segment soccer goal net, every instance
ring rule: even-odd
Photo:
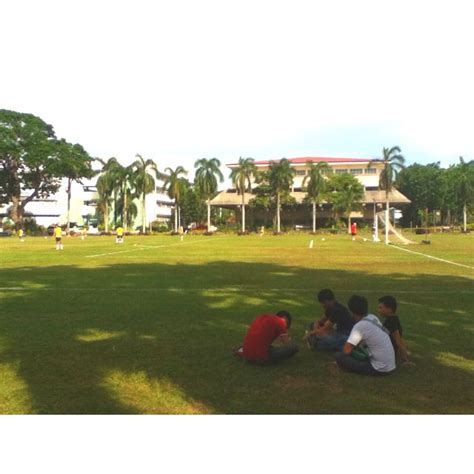
[[[401,243],[405,245],[414,244],[417,242],[408,239],[402,235],[401,231],[398,231],[392,224],[389,218],[388,223],[388,231],[389,237],[398,243]],[[379,222],[385,231],[386,224],[385,211],[377,212],[378,224]]]

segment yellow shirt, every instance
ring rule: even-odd
[[[56,227],[54,230],[54,234],[56,238],[62,237],[62,229],[60,227]]]
[[[21,228],[18,232],[19,237],[23,237],[23,231]]]
[[[118,236],[122,236],[124,231],[125,230],[121,227],[117,228],[117,234]]]

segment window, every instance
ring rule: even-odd
[[[363,174],[363,169],[359,168],[355,168],[357,169],[350,169],[350,173],[355,175],[358,174]]]
[[[364,170],[365,174],[375,174],[377,173],[377,169],[375,168],[365,168]]]
[[[84,186],[83,188],[84,192],[97,192],[97,190],[96,186]]]
[[[306,175],[306,170],[296,170],[296,176],[302,176]]]
[[[348,173],[348,170],[346,169],[337,169],[335,170],[336,174],[344,174]]]

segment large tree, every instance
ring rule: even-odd
[[[174,231],[178,233],[178,228],[179,224],[178,220],[180,206],[184,197],[185,192],[186,188],[183,178],[187,175],[187,171],[181,166],[179,166],[174,169],[170,168],[169,167],[165,169],[164,188],[167,192],[169,198],[175,200],[174,225]]]
[[[142,205],[142,232],[145,233],[146,229],[146,195],[154,191],[155,187],[155,179],[158,175],[158,171],[156,163],[150,159],[144,160],[141,155],[137,154],[136,156],[137,160],[133,164],[134,181],[137,194],[141,197]]]
[[[220,170],[221,162],[216,158],[207,159],[203,158],[195,162],[196,173],[195,176],[195,184],[198,189],[200,195],[206,200],[207,208],[207,226],[208,232],[210,231],[211,221],[211,213],[210,200],[217,191],[218,185],[218,181],[223,182],[224,178],[222,173]]]
[[[291,164],[288,159],[284,158],[277,162],[271,162],[268,173],[268,180],[272,193],[276,200],[276,221],[277,233],[280,233],[280,222],[281,202],[282,196],[288,195],[291,189],[293,182],[293,178],[296,172],[291,166]]]
[[[460,207],[462,207],[463,219],[463,229],[465,233],[467,230],[467,209],[474,204],[474,161],[466,162],[460,156],[460,161],[456,168],[457,169],[455,183],[455,195]]]
[[[382,153],[382,158],[374,159],[369,162],[368,167],[373,167],[374,164],[382,164],[383,166],[379,179],[379,188],[385,191],[386,204],[385,221],[385,244],[388,244],[389,226],[390,221],[389,216],[389,196],[398,173],[404,168],[405,159],[401,153],[401,149],[397,146],[389,148],[384,147]]]
[[[240,157],[238,165],[231,170],[230,177],[237,191],[242,197],[241,211],[242,213],[242,233],[245,233],[245,193],[247,190],[250,194],[252,191],[252,178],[255,178],[257,170],[253,158],[244,158]]]
[[[320,202],[325,190],[326,181],[323,175],[323,173],[331,169],[326,162],[321,162],[315,163],[308,160],[307,164],[309,168],[307,174],[304,178],[302,184],[304,188],[306,184],[306,191],[308,200],[312,203],[312,231],[316,233],[316,205]]]
[[[428,213],[442,208],[443,204],[443,197],[446,193],[445,184],[443,181],[443,172],[438,163],[427,164],[429,165],[414,164],[401,170],[397,179],[397,185],[400,191],[409,198],[411,202],[404,211],[403,224],[414,222],[421,225],[423,218],[423,214],[427,218]]]
[[[357,178],[353,175],[345,173],[346,174],[341,174],[331,175],[328,181],[327,186],[328,191],[327,196],[328,200],[332,203],[336,216],[342,214],[346,216],[348,220],[348,230],[350,233],[351,221],[351,212],[359,210],[364,197],[364,187]]]
[[[41,119],[33,115],[6,110],[0,110],[0,203],[12,203],[11,210],[11,217],[17,227],[21,227],[26,205],[33,200],[39,198],[44,198],[58,191],[61,185],[61,179],[65,177],[75,180],[88,176],[91,171],[91,158],[80,145],[72,145],[63,140],[58,140],[52,126],[46,123]]]

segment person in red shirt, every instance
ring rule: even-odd
[[[352,240],[354,241],[356,237],[357,233],[357,222],[356,224],[355,222],[351,224],[351,230]]]
[[[292,318],[289,312],[285,311],[280,311],[275,314],[262,314],[255,319],[250,326],[245,337],[243,345],[234,351],[234,355],[242,357],[251,362],[262,363],[272,363],[289,358],[296,354],[299,349],[297,345],[292,343],[288,331],[291,325]],[[276,347],[271,344],[277,340],[284,344]]]

